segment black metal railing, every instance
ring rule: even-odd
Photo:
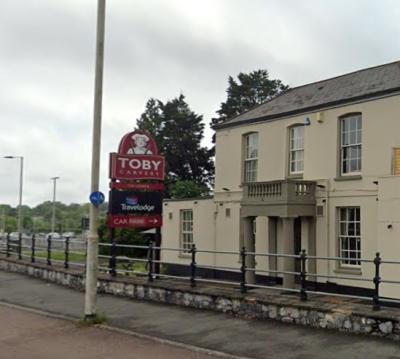
[[[199,249],[193,244],[189,251],[185,248],[156,247],[151,241],[148,245],[133,245],[112,243],[99,243],[99,247],[109,247],[109,255],[99,254],[99,269],[114,277],[120,274],[128,275],[132,274],[146,277],[150,282],[160,278],[166,278],[188,280],[192,288],[196,287],[198,282],[225,284],[239,286],[241,293],[245,294],[250,288],[260,288],[297,293],[302,301],[308,300],[310,294],[322,294],[368,300],[372,302],[373,310],[380,310],[381,306],[389,302],[400,304],[400,298],[385,298],[380,295],[381,284],[400,285],[400,280],[391,280],[382,278],[382,265],[397,265],[400,270],[400,261],[382,259],[378,252],[373,259],[366,259],[358,258],[354,260],[358,263],[364,263],[373,266],[372,270],[374,274],[372,278],[350,275],[335,275],[309,272],[310,261],[331,261],[339,263],[350,259],[341,257],[329,257],[308,255],[304,249],[298,254],[289,254],[250,252],[244,246],[238,251],[220,251]],[[57,239],[50,237],[41,239],[34,235],[27,239],[20,235],[16,238],[9,235],[0,239],[0,252],[7,257],[14,256],[20,260],[26,258],[32,263],[40,260],[50,266],[57,263],[67,269],[73,266],[85,268],[86,248],[86,242],[68,238]],[[313,288],[311,284],[319,283],[318,278],[342,280],[347,281],[361,282],[370,287],[357,287],[369,290],[370,295],[361,295],[334,293]],[[156,251],[185,253],[187,258],[187,265],[190,275],[174,275],[163,273],[157,270],[158,265],[168,265],[177,263],[156,259]],[[248,260],[249,256],[292,260],[300,263],[299,270],[288,271],[275,269],[264,269],[248,266]],[[299,279],[295,289],[272,283],[259,283],[255,280],[248,280],[249,274],[263,275],[276,277],[281,276],[294,276]],[[204,264],[199,259],[199,254],[226,255],[236,256],[240,262],[237,267]],[[237,275],[238,280],[216,279],[211,279],[201,274],[201,270],[217,270],[228,271]],[[138,250],[147,252],[147,256],[142,258],[122,255],[117,255],[117,249]],[[82,260],[71,260],[71,255],[79,254]],[[135,268],[135,264],[143,263],[141,269]]]
[[[9,234],[5,237],[0,238],[0,253],[6,254],[6,257],[16,256],[19,260],[24,259],[28,259],[31,263],[40,262],[46,263],[49,267],[54,263],[63,264],[64,268],[68,269],[70,266],[81,267],[85,267],[86,261],[86,241],[79,240],[68,237],[64,238],[40,237],[34,234],[28,237],[20,235],[19,233],[17,237],[13,237]],[[78,255],[82,260],[75,259],[71,261],[71,255]],[[71,251],[71,245],[73,246]]]

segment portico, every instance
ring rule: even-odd
[[[243,198],[241,202],[241,245],[245,247],[246,251],[252,253],[256,252],[256,241],[254,227],[254,222],[257,217],[267,217],[267,233],[268,253],[290,254],[288,255],[298,254],[302,249],[306,248],[309,255],[315,255],[316,251],[315,224],[315,182],[298,180],[281,180],[283,181],[259,182],[244,184]],[[289,257],[268,257],[268,270],[270,270],[270,276],[278,276],[275,271],[292,272],[299,271],[295,258]],[[288,273],[282,273],[283,288],[293,288],[295,283],[295,275]],[[257,269],[257,258],[250,253],[246,258],[246,267]],[[256,271],[250,270],[247,274],[246,281],[254,285]],[[308,270],[315,274],[315,263],[310,263]]]

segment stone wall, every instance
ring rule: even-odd
[[[221,285],[198,284],[196,288],[191,288],[188,282],[170,280],[166,281],[160,280],[148,282],[146,278],[127,278],[122,277],[112,278],[106,275],[100,275],[98,285],[99,293],[103,293],[136,299],[152,301],[206,310],[221,312],[248,318],[277,320],[283,322],[327,329],[332,329],[352,333],[387,337],[396,340],[400,340],[400,309],[392,308],[386,308],[379,311],[372,311],[370,304],[352,300],[341,299],[337,300],[327,296],[313,296],[307,301],[301,301],[297,296],[273,293],[267,290],[241,294],[236,287]],[[20,273],[79,290],[84,290],[84,276],[81,271],[59,267],[21,261],[0,257],[0,270]]]

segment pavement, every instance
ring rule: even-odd
[[[224,353],[249,358],[299,359],[330,358],[366,358],[400,359],[400,343],[381,338],[345,334],[334,331],[310,328],[272,321],[245,320],[219,313],[121,298],[113,296],[98,295],[98,311],[107,317],[107,324],[111,327],[148,338],[153,338],[156,343],[165,340],[171,343],[182,343],[183,348],[201,348],[215,351],[215,356]],[[83,293],[22,275],[0,271],[0,301],[14,304],[72,318],[82,318],[84,297]],[[142,358],[157,358],[151,355]]]
[[[140,359],[145,358],[174,359],[178,358],[197,359],[215,359],[214,356],[162,343],[156,343],[152,340],[133,337],[129,335],[115,332],[95,327],[79,327],[73,322],[44,316],[18,309],[0,305],[0,345],[1,349],[0,357],[6,359],[48,359],[52,358],[65,359],[98,359],[119,358]]]

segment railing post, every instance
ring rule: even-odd
[[[71,238],[67,237],[65,239],[65,248],[64,255],[64,268],[67,269],[69,268],[69,249],[70,239]]]
[[[380,254],[378,251],[374,259],[375,269],[375,275],[373,279],[373,284],[374,282],[375,288],[373,298],[373,310],[376,311],[380,310],[379,291],[379,286],[381,281],[380,272],[381,259]]]
[[[241,269],[240,267],[241,273],[241,280],[240,287],[241,293],[245,293],[247,292],[246,283],[246,248],[243,246],[240,252],[241,260]]]
[[[52,235],[48,236],[47,241],[47,265],[49,265],[49,267],[52,263],[51,262],[51,236]]]
[[[302,301],[306,301],[307,300],[306,285],[306,278],[307,274],[306,269],[307,268],[306,265],[307,258],[306,251],[304,250],[302,250],[300,255],[301,267],[301,271],[300,275],[301,283],[300,298]]]
[[[9,257],[10,255],[10,235],[8,232],[6,239],[6,257]]]
[[[109,261],[110,267],[110,275],[114,277],[117,275],[116,266],[116,262],[117,262],[116,258],[116,254],[117,250],[116,243],[117,242],[113,241],[110,247],[110,263]]]
[[[36,241],[35,234],[32,235],[31,244],[31,262],[34,263],[35,261],[35,243]]]
[[[148,249],[148,281],[152,282],[153,280],[153,273],[152,275],[153,267],[153,242],[150,241]]]
[[[195,277],[196,273],[196,248],[195,244],[192,244],[191,251],[191,265],[190,263],[191,269],[191,278],[190,276],[191,287],[195,287],[196,285]]]
[[[109,267],[110,269],[109,274],[113,277],[115,277],[117,274],[116,268],[117,260],[116,261],[117,248],[115,236],[115,229],[111,227],[110,232],[111,242],[109,256],[110,256],[109,263]]]
[[[19,232],[18,239],[18,259],[21,260],[22,258],[22,234],[23,233]]]

